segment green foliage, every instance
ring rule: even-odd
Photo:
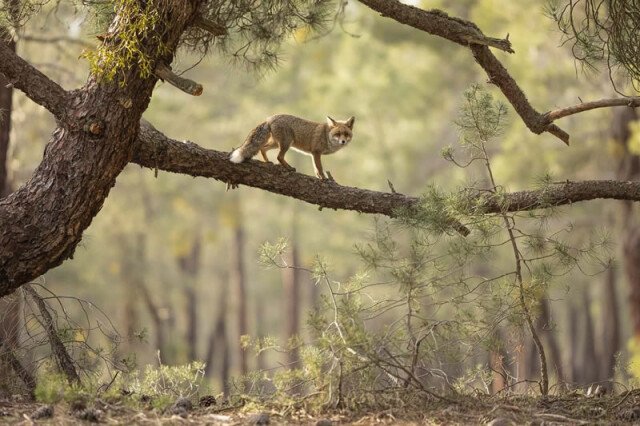
[[[82,54],[89,62],[91,72],[101,78],[110,81],[118,77],[120,85],[126,85],[126,72],[133,67],[136,68],[141,78],[149,78],[153,72],[152,68],[156,57],[166,53],[166,47],[162,41],[162,35],[155,31],[155,27],[162,18],[162,11],[157,8],[156,2],[140,2],[136,0],[113,0],[113,6],[114,16],[117,12],[119,22],[124,23],[118,27],[117,40],[101,44],[96,50],[87,50]],[[153,52],[146,51],[144,47],[151,39],[158,48]]]
[[[158,408],[163,408],[170,403],[181,397],[192,399],[197,399],[204,387],[203,381],[204,375],[204,363],[195,361],[187,364],[174,366],[162,365],[155,367],[148,364],[142,374],[137,371],[130,374],[126,381],[126,389],[136,395],[140,396],[145,395],[151,397],[154,405]]]
[[[226,36],[216,37],[199,28],[190,28],[183,41],[190,49],[207,53],[212,47],[242,64],[255,69],[273,69],[278,63],[278,51],[282,43],[295,33],[304,33],[323,30],[336,6],[332,0],[297,0],[293,1],[273,0],[257,2],[250,0],[232,1],[234,2],[214,1],[206,2],[200,11],[205,18],[222,26],[227,32]]]
[[[600,64],[604,64],[612,74],[617,69],[622,69],[629,77],[636,90],[639,88],[640,74],[639,48],[640,44],[637,29],[640,24],[637,2],[630,2],[626,0],[586,0],[577,2],[566,0],[550,0],[547,4],[547,15],[556,21],[559,28],[563,33],[566,41],[572,45],[572,52],[576,59],[588,67],[592,68]]]

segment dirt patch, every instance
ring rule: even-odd
[[[62,425],[77,423],[144,424],[225,424],[233,425],[280,424],[304,424],[328,426],[342,424],[482,424],[494,426],[529,424],[555,424],[570,425],[593,424],[632,424],[640,421],[640,389],[612,396],[592,397],[576,394],[539,398],[520,396],[492,397],[454,397],[452,402],[436,401],[425,399],[422,407],[411,406],[359,412],[342,410],[329,410],[325,412],[310,414],[299,408],[251,410],[245,407],[206,406],[181,403],[165,410],[151,409],[137,409],[127,405],[122,401],[108,402],[98,399],[82,406],[64,403],[55,404],[49,408],[44,404],[30,402],[17,398],[0,400],[0,424],[28,424],[32,421],[45,424]]]

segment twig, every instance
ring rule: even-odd
[[[554,121],[561,118],[589,110],[600,108],[620,106],[635,107],[640,107],[640,97],[630,97],[628,98],[619,98],[603,99],[595,101],[585,102],[575,105],[551,111],[545,114],[550,121]]]

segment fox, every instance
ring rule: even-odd
[[[321,156],[334,153],[343,148],[350,143],[353,137],[353,128],[355,120],[354,116],[344,121],[339,121],[327,116],[326,124],[307,120],[293,115],[280,114],[269,117],[250,132],[242,146],[232,151],[229,160],[234,163],[240,163],[260,153],[265,162],[270,162],[266,152],[272,149],[279,148],[277,159],[280,164],[290,170],[296,171],[285,159],[285,155],[290,148],[305,154],[312,156],[315,174],[318,178],[323,180],[327,179],[321,163]]]

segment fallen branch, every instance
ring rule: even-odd
[[[70,383],[79,383],[80,379],[76,370],[72,359],[58,336],[56,326],[54,321],[45,302],[31,286],[28,284],[23,287],[36,304],[44,322],[42,325],[47,334],[49,340],[53,355],[57,362],[60,369]]]

